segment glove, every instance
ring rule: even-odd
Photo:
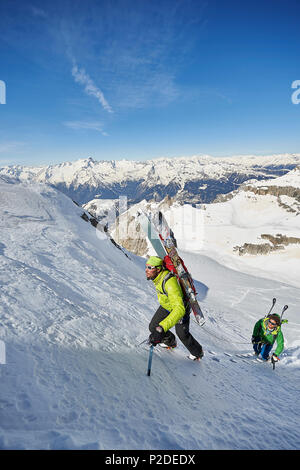
[[[272,362],[278,362],[280,360],[278,356],[277,355],[273,353],[272,356]]]
[[[161,343],[165,335],[165,333],[162,327],[161,326],[157,326],[154,331],[154,332],[150,334],[149,339],[150,344],[154,345],[155,346],[160,343]]]
[[[252,336],[251,340],[252,342],[252,344],[256,344],[260,342],[260,340],[261,342],[260,337],[256,336]]]

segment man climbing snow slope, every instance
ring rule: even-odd
[[[173,348],[177,346],[175,335],[169,330],[174,326],[177,335],[181,341],[190,353],[189,358],[192,360],[200,360],[203,356],[203,351],[202,347],[191,334],[189,330],[190,316],[191,307],[184,301],[183,293],[175,275],[163,267],[163,259],[156,256],[151,256],[146,263],[146,276],[147,280],[152,280],[155,286],[160,306],[154,315],[149,325],[149,329],[151,333],[149,337],[149,342],[155,346],[160,343],[164,347]]]

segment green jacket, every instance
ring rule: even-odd
[[[282,352],[284,348],[284,339],[280,325],[272,331],[268,329],[268,323],[269,317],[258,320],[255,325],[253,331],[253,335],[261,338],[262,342],[271,344],[273,345],[276,339],[277,345],[275,353],[278,357]]]
[[[183,295],[182,290],[177,280],[176,275],[167,280],[164,287],[167,295],[164,294],[162,285],[165,277],[169,274],[169,270],[162,270],[159,274],[153,281],[155,286],[159,302],[161,306],[170,312],[168,316],[163,320],[160,323],[165,332],[166,332],[176,324],[178,323],[181,318],[185,315],[185,308],[183,300]]]

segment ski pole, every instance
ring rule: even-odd
[[[154,346],[152,344],[150,347],[149,354],[148,365],[147,376],[150,376],[151,372],[152,359]]]
[[[137,344],[137,347],[141,346],[141,345],[146,343],[149,344],[149,340],[147,337],[146,339],[141,342],[142,343]]]

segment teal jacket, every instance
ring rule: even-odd
[[[279,326],[273,330],[268,330],[268,323],[269,317],[258,320],[255,325],[253,332],[253,336],[260,337],[261,341],[264,343],[274,344],[276,339],[277,345],[275,353],[278,357],[282,352],[284,348],[284,338],[280,326]]]
[[[165,283],[164,287],[166,294],[164,293],[162,285],[165,278],[170,272],[167,270],[162,270],[159,274],[153,281],[156,288],[156,291],[160,305],[171,313],[163,320],[160,323],[165,332],[166,332],[176,324],[180,321],[180,320],[185,314],[185,308],[183,298],[183,293],[181,288],[177,280],[176,276],[170,277]]]

